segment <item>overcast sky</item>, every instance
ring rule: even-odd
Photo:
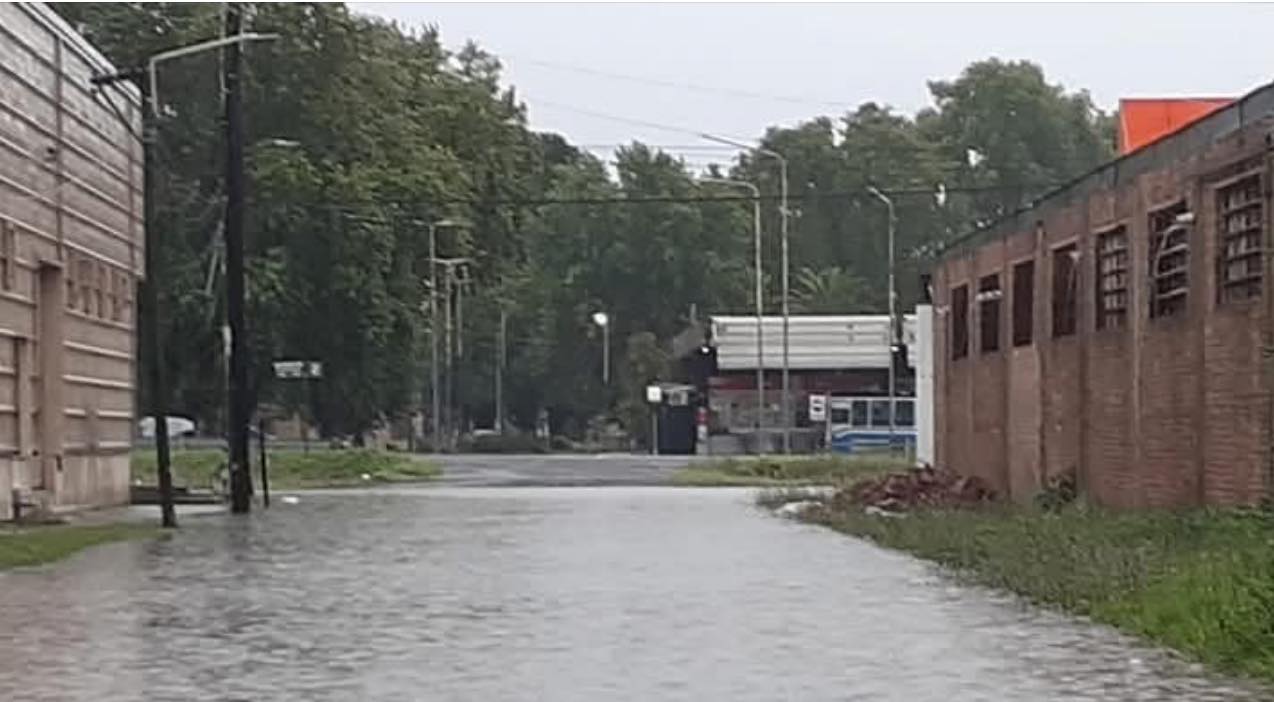
[[[352,3],[354,9],[413,25],[436,24],[447,47],[458,48],[470,38],[503,59],[506,80],[528,105],[533,128],[560,132],[576,144],[604,146],[638,139],[654,144],[697,146],[678,150],[693,164],[711,158],[693,132],[703,131],[754,139],[769,125],[794,123],[821,114],[837,115],[869,99],[910,112],[929,104],[926,80],[954,77],[968,62],[992,56],[1035,61],[1043,66],[1050,81],[1089,90],[1100,107],[1111,109],[1120,97],[1240,95],[1274,78],[1274,6],[1202,4],[1073,5],[767,4],[470,4]],[[684,133],[606,119],[588,112],[684,128]]]

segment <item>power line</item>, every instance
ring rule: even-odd
[[[557,205],[615,205],[634,206],[652,204],[688,204],[722,202],[752,202],[752,195],[729,195],[614,197],[484,199],[474,198],[450,198],[424,203],[426,207],[440,207],[448,205],[500,206],[518,206],[533,207]],[[987,186],[945,187],[947,195],[1039,190],[1055,187],[1054,183]],[[789,195],[789,200],[794,202],[843,199],[852,200],[867,196],[861,191],[840,191],[836,192],[794,193]],[[404,212],[385,214],[385,219],[417,218],[422,203],[414,202],[383,201],[370,205],[400,209]],[[935,190],[930,187],[902,186],[879,189],[882,194],[899,197],[916,196],[934,196]],[[334,203],[317,205],[323,208],[339,212],[354,213],[365,211],[354,207]],[[777,194],[762,194],[759,199],[772,202],[779,201],[781,196]],[[378,218],[362,217],[362,219],[382,221]],[[420,224],[428,224],[423,220],[416,220]],[[304,204],[297,201],[288,204]]]
[[[845,108],[850,106],[849,102],[764,93],[655,78],[599,70],[581,66],[511,56],[507,58],[516,60],[519,65],[528,65],[609,79],[621,80],[658,87],[741,98],[827,107]]]
[[[541,99],[535,99],[535,107],[546,107],[609,121],[686,135],[702,138],[704,131],[680,126],[621,116]],[[737,140],[745,142],[750,140],[739,138]],[[745,149],[737,149],[741,152]]]

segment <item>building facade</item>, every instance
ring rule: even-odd
[[[50,9],[38,4],[0,4],[0,489],[0,518],[11,518],[15,498],[53,507],[108,505],[127,502],[134,405],[135,286],[143,265],[143,172],[139,96],[128,86],[94,89],[89,78],[115,69]]]
[[[810,420],[809,411],[810,396],[839,397],[887,398],[891,359],[888,315],[794,315],[789,318],[788,351],[793,449],[806,452],[827,443],[825,420]],[[758,410],[757,371],[758,365],[757,346],[758,324],[755,316],[712,316],[709,325],[709,342],[715,351],[715,372],[708,380],[708,404],[713,433],[745,437],[744,447],[753,447],[758,426],[762,427],[762,443],[769,451],[781,448],[782,407],[783,317],[766,315],[761,321],[761,366],[763,370],[764,405]],[[897,396],[909,398],[914,395],[915,362],[917,357],[916,322],[914,315],[902,316],[903,341],[907,348],[907,362],[899,364],[895,381]]]
[[[1028,208],[950,246],[934,270],[936,459],[939,464],[982,478],[1013,499],[1028,500],[1054,477],[1073,473],[1082,492],[1098,503],[1124,508],[1256,503],[1268,495],[1274,456],[1271,452],[1273,328],[1270,259],[1270,167],[1274,114],[1274,86],[1267,86],[1054,192]]]

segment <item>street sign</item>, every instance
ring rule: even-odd
[[[662,400],[662,390],[660,386],[656,385],[651,385],[646,387],[646,398],[648,403],[655,404],[659,404]]]
[[[303,361],[287,360],[285,361],[274,361],[273,366],[276,377],[280,379],[306,379],[323,377],[323,367],[321,362],[313,361]]]
[[[808,397],[809,409],[808,413],[810,421],[815,422],[821,422],[826,421],[827,413],[827,395],[817,395],[813,394]]]

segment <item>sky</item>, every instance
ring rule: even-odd
[[[350,3],[355,11],[396,20],[409,27],[437,25],[445,45],[456,50],[471,39],[503,60],[506,80],[528,106],[531,127],[556,132],[600,154],[634,139],[669,146],[693,165],[722,160],[720,148],[695,136],[702,131],[755,142],[768,126],[795,124],[819,115],[839,116],[862,102],[875,101],[909,113],[930,104],[926,81],[953,78],[970,62],[990,57],[1030,60],[1042,65],[1050,82],[1063,84],[1068,90],[1087,89],[1102,109],[1112,109],[1122,97],[1237,96],[1274,79],[1274,5],[1160,4],[1025,5],[1021,4],[552,4],[461,3]]]

